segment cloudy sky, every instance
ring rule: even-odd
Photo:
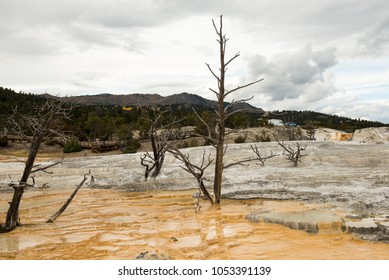
[[[389,122],[389,5],[387,0],[328,0],[322,1],[302,0],[79,0],[0,0],[0,86],[11,88],[17,91],[57,94],[61,96],[70,95],[93,94],[105,92],[121,94],[132,93],[157,93],[164,95],[186,92],[198,94],[206,98],[215,99],[209,88],[217,88],[216,82],[204,64],[208,63],[218,70],[218,47],[211,19],[218,21],[219,15],[224,14],[224,30],[228,37],[227,56],[232,56],[239,51],[242,55],[229,66],[227,84],[232,87],[261,78],[265,80],[236,94],[235,99],[253,96],[252,104],[267,110],[295,109],[300,110],[312,110],[331,114]]]

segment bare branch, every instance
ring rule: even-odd
[[[240,52],[236,53],[226,64],[225,62],[225,67],[227,67],[227,65],[231,63],[231,62],[240,56]],[[226,68],[225,70],[227,70]]]
[[[63,163],[64,155],[63,155],[60,161],[55,162],[44,167],[39,168],[32,170],[31,169],[31,174],[39,172],[44,172],[50,174],[52,174],[52,172],[48,172],[47,169],[48,169],[59,164],[62,164]],[[39,165],[36,165],[33,167],[37,167],[41,165],[40,163]]]
[[[215,142],[215,140],[216,139],[212,138],[212,134],[216,134],[216,131],[211,128],[208,124],[197,112],[193,107],[192,109],[196,115],[200,120],[206,127],[208,132],[208,136],[205,136],[207,139],[213,141],[211,142]]]
[[[226,92],[225,96],[227,96],[232,93],[241,89],[248,87],[264,80],[263,78],[260,79],[255,81],[241,86],[239,86],[231,90]]]
[[[251,100],[255,97],[253,96],[249,97],[251,98],[236,100],[237,101],[233,100],[224,108],[224,113],[227,113],[228,109],[233,106],[237,104],[240,104]]]
[[[215,30],[217,35],[219,35],[220,34],[214,20],[212,19],[213,26]]]
[[[204,184],[204,180],[203,176],[206,169],[212,164],[213,160],[209,154],[206,162],[206,151],[204,151],[202,156],[201,163],[196,165],[190,159],[189,154],[183,154],[180,150],[170,145],[168,151],[177,159],[182,162],[185,166],[181,166],[182,169],[193,175],[196,179],[198,183],[199,191],[203,193],[208,200],[213,204],[213,199],[212,197],[206,188]]]
[[[249,159],[242,160],[231,163],[223,166],[224,169],[230,168],[230,167],[238,165],[243,165],[243,163],[255,161],[257,159],[253,158],[249,158]]]
[[[301,162],[301,158],[307,155],[300,153],[306,149],[307,145],[304,146],[306,147],[301,147],[301,144],[298,142],[296,142],[296,150],[294,149],[289,145],[290,146],[285,146],[283,140],[281,143],[276,137],[276,139],[278,143],[284,150],[283,156],[284,155],[286,155],[286,159],[292,162],[295,168],[296,167],[298,166],[298,162]]]
[[[66,209],[69,205],[79,190],[83,185],[88,178],[88,176],[91,177],[91,181],[93,177],[91,174],[91,172],[89,169],[89,172],[85,174],[83,179],[70,196],[63,206],[53,215],[45,222],[50,223],[51,223],[55,221]]]
[[[211,88],[208,89],[213,92],[218,98],[219,96],[219,92],[218,92],[215,90]]]
[[[141,165],[145,167],[145,173],[144,178],[145,176],[145,181],[147,180],[149,175],[150,171],[154,168],[153,163],[152,161],[146,159],[146,157],[152,158],[151,157],[148,152],[147,153],[146,152],[142,158],[141,156]],[[151,164],[151,168],[150,166]]]
[[[207,66],[209,70],[216,79],[220,82],[220,78],[216,75],[208,63],[206,63],[206,67]]]
[[[163,130],[169,130],[169,132],[171,132],[171,128],[175,125],[180,123],[184,121],[185,117],[182,118],[178,120],[174,119],[173,121],[168,124],[164,126],[161,126],[160,129]]]
[[[256,155],[257,156],[256,158],[261,164],[263,166],[265,165],[265,161],[270,158],[278,156],[280,154],[275,153],[274,154],[272,150],[270,155],[266,157],[262,156],[259,151],[257,145],[251,145],[251,148]]]

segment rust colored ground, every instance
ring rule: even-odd
[[[141,253],[147,251],[159,253],[174,259],[344,259],[389,259],[389,244],[365,242],[344,232],[331,232],[312,234],[287,228],[283,226],[263,223],[252,223],[245,219],[246,215],[253,211],[266,210],[283,211],[312,208],[323,206],[306,205],[296,202],[265,201],[259,200],[224,200],[220,206],[212,206],[203,200],[200,213],[195,215],[194,206],[193,191],[167,191],[130,193],[110,190],[82,189],[64,214],[53,224],[43,222],[54,213],[68,197],[70,191],[46,189],[27,192],[22,202],[21,220],[24,225],[9,233],[0,235],[0,259],[133,259]],[[10,198],[10,193],[1,193],[0,202],[0,219],[4,220],[7,202]]]

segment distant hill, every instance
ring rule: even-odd
[[[148,106],[157,104],[165,98],[161,95],[155,94],[142,94],[138,93],[132,94],[118,94],[101,93],[103,94],[77,96],[65,97],[61,98],[67,101],[72,102],[80,104],[91,105],[121,105],[119,106],[131,105]]]
[[[188,104],[188,106],[193,105],[209,108],[216,108],[217,104],[217,102],[212,100],[206,99],[200,96],[194,94],[190,94],[185,92],[184,93],[176,94],[164,97],[163,100],[160,100],[159,103],[161,105],[186,104]]]
[[[389,125],[379,122],[359,119],[355,119],[333,115],[326,114],[312,111],[302,111],[284,110],[282,111],[274,111],[270,114],[269,118],[281,119],[284,123],[288,122],[292,122],[298,125],[304,126],[310,124],[316,126],[324,127],[342,130],[348,132],[353,132],[357,129],[365,128],[370,127],[378,127],[387,126]]]
[[[191,109],[193,107],[200,112],[207,111],[213,111],[217,106],[217,101],[206,99],[198,95],[185,92],[164,97],[158,94],[144,94],[138,93],[132,94],[120,95],[105,93],[93,95],[62,97],[63,100],[84,105],[74,109],[80,111],[74,115],[86,118],[81,121],[75,121],[75,123],[81,126],[85,124],[89,115],[98,111],[100,116],[108,113],[112,116],[120,116],[121,110],[115,106],[171,106],[174,108],[173,113],[185,117],[194,113]],[[268,119],[280,119],[284,122],[293,122],[301,126],[311,125],[332,128],[352,132],[357,129],[369,127],[389,126],[389,124],[385,124],[380,122],[349,118],[309,111],[273,111],[266,114]],[[48,94],[39,95],[28,93],[18,93],[10,89],[0,87],[0,130],[4,127],[6,116],[12,113],[12,108],[17,106],[20,113],[29,113],[34,105],[43,103],[46,98],[59,98]],[[263,110],[247,103],[238,104],[232,109],[246,109],[255,110],[257,114],[248,114],[250,119],[250,125],[258,125],[257,121]],[[143,108],[138,108],[125,122],[136,120]],[[229,119],[239,118],[239,114],[233,116]],[[193,118],[188,118],[188,125],[195,125],[189,121]]]
[[[159,106],[180,105],[184,105],[189,108],[192,107],[198,107],[216,109],[217,107],[217,101],[207,99],[195,94],[183,92],[183,93],[176,94],[164,97],[158,94],[143,94],[139,93],[122,95],[110,94],[106,93],[94,95],[90,95],[66,97],[63,98],[64,100],[80,104],[91,105],[114,105],[125,106],[129,105],[136,106]],[[247,103],[240,103],[235,105],[233,109],[239,109],[262,110]]]

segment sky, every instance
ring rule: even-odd
[[[379,121],[389,123],[389,5],[387,0],[328,0],[324,1],[302,0],[80,0],[0,0],[0,86],[37,94],[46,93],[62,96],[108,93],[117,94],[142,93],[157,93],[164,96],[184,92],[196,94],[209,99],[216,99],[210,88],[217,89],[217,82],[205,65],[209,63],[216,73],[219,68],[218,44],[212,21],[219,23],[219,16],[223,15],[223,30],[227,38],[226,58],[233,57],[238,51],[241,55],[229,65],[226,80],[228,89],[263,78],[263,81],[231,95],[230,101],[254,96],[250,103],[266,110],[309,110],[349,117]]]

